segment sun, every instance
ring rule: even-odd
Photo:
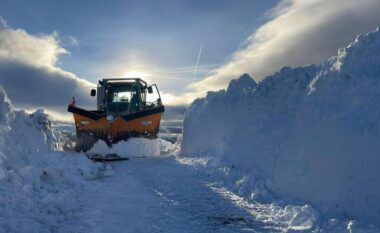
[[[124,74],[124,77],[129,78],[144,78],[148,76],[150,76],[146,73],[141,71],[137,71],[133,70],[134,71],[129,71]]]

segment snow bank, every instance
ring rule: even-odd
[[[43,110],[38,110],[32,114],[28,114],[24,111],[15,111],[3,88],[0,85],[0,232],[64,232],[67,227],[65,222],[71,218],[73,211],[78,207],[76,200],[86,179],[95,177],[99,169],[84,156],[75,155],[62,151],[66,144],[65,136],[50,127],[50,122]]]
[[[94,144],[94,146],[90,149],[89,153],[99,154],[104,156],[108,154],[116,154],[122,157],[136,157],[155,156],[160,155],[160,140],[158,139],[134,138],[132,138],[127,141],[121,141],[116,144],[113,144],[111,148],[107,146],[107,144],[102,140],[100,140]]]
[[[211,92],[204,98],[195,100],[187,110],[184,121],[182,154],[191,157],[204,157],[210,159],[214,166],[232,168],[239,171],[240,177],[234,177],[236,185],[240,187],[239,192],[244,195],[257,197],[267,190],[284,199],[308,202],[325,216],[362,220],[380,224],[380,155],[380,35],[378,29],[365,35],[357,37],[353,43],[338,51],[338,55],[321,64],[297,68],[286,67],[258,84],[247,75],[231,82],[227,90]]]

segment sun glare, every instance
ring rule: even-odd
[[[150,75],[147,75],[149,74],[139,71],[129,71],[125,73],[124,76],[124,77],[129,78],[145,78]]]

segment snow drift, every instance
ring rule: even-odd
[[[263,187],[284,199],[308,202],[320,212],[329,217],[335,216],[380,223],[380,155],[380,36],[380,30],[376,30],[367,34],[359,36],[347,47],[338,50],[338,54],[322,64],[296,68],[286,67],[258,84],[247,75],[231,81],[227,89],[216,92],[209,92],[205,98],[195,100],[187,110],[184,121],[182,154],[193,157],[207,157],[212,159],[214,166],[229,166],[237,169],[247,175],[242,182],[252,188],[241,189],[244,194],[253,196],[257,195],[255,186],[259,181],[263,181]]]
[[[138,157],[155,156],[160,155],[160,140],[158,139],[136,138],[132,138],[127,141],[121,141],[116,144],[113,144],[111,148],[107,145],[105,141],[101,140],[97,141],[90,150],[89,153],[98,154],[104,156],[108,154],[116,154],[119,156],[128,158],[131,157]]]
[[[43,110],[38,110],[31,115],[23,111],[15,111],[3,88],[0,85],[0,232],[65,232],[74,210],[78,208],[76,200],[86,179],[96,177],[99,170],[97,165],[93,164],[84,156],[75,155],[62,151],[67,144],[67,138],[62,133],[51,128],[49,120]]]

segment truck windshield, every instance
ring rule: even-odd
[[[115,92],[112,94],[112,98],[111,102],[129,102],[131,100],[131,96],[132,96],[131,92]]]
[[[136,93],[137,92],[133,90],[134,88],[130,85],[115,85],[108,88],[108,102],[130,102],[133,97]]]

